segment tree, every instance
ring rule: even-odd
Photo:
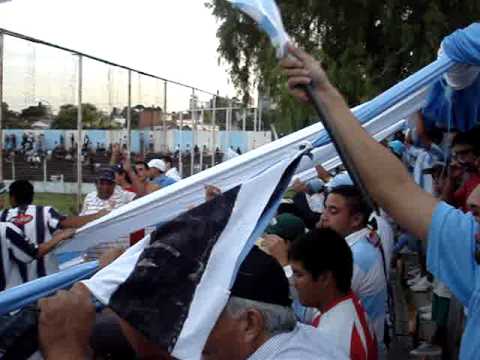
[[[108,129],[112,128],[112,123],[107,115],[97,109],[95,105],[88,103],[82,105],[82,116],[83,128],[100,129]],[[61,106],[58,114],[52,124],[51,128],[56,129],[77,129],[77,116],[78,110],[77,106],[71,104],[67,104]]]
[[[476,0],[335,0],[316,1],[310,0],[277,0],[282,13],[286,30],[297,43],[321,59],[331,79],[345,96],[350,105],[355,105],[372,98],[430,62],[435,58],[441,41],[446,35],[479,19],[480,15],[480,2]],[[219,56],[230,65],[230,73],[234,84],[247,97],[253,86],[258,86],[260,91],[268,95],[276,102],[282,123],[280,127],[295,129],[314,119],[310,112],[287,99],[285,80],[279,73],[274,53],[265,35],[256,29],[252,21],[232,8],[225,0],[211,0],[207,5],[221,23],[217,33],[220,43],[218,50]],[[304,119],[298,123],[298,118]]]
[[[21,111],[21,117],[27,119],[35,121],[39,119],[40,118],[44,118],[49,116],[50,115],[48,107],[44,105],[41,102],[37,104],[39,105],[31,106],[30,106],[26,108]]]
[[[29,122],[24,119],[20,118],[20,114],[16,111],[10,110],[9,106],[7,103],[3,102],[1,107],[3,118],[2,117],[3,124],[3,128],[30,128],[30,126]]]

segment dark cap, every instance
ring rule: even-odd
[[[282,267],[275,259],[261,250],[256,246],[254,246],[241,265],[234,284],[231,290],[231,295],[241,298],[271,304],[283,306],[291,306],[292,303],[289,292],[289,283]]]
[[[306,226],[302,219],[296,216],[289,213],[284,213],[276,216],[276,223],[267,227],[264,233],[277,235],[285,240],[291,241],[295,240],[299,236],[305,234]]]
[[[105,168],[100,170],[97,176],[97,181],[105,180],[107,181],[114,182],[115,180],[115,173],[113,169],[111,168]]]

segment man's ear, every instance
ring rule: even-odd
[[[265,325],[265,321],[264,317],[261,312],[255,309],[249,309],[243,314],[242,329],[244,336],[246,341],[250,342],[255,340],[264,333]]]

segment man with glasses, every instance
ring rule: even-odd
[[[469,132],[457,134],[453,140],[452,145],[452,156],[454,160],[451,163],[447,179],[442,196],[444,200],[461,209],[467,213],[467,199],[472,192],[480,183],[480,173],[479,169],[480,159],[480,133],[477,129]]]

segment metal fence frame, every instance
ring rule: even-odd
[[[211,96],[213,100],[213,107],[208,111],[212,111],[212,151],[214,152],[216,148],[215,138],[216,116],[216,108],[217,100],[220,96],[218,90],[216,93],[208,91],[142,71],[119,64],[62,46],[4,29],[0,27],[0,106],[3,102],[3,84],[5,36],[11,37],[57,49],[78,56],[77,101],[77,134],[78,138],[77,151],[77,180],[78,184],[77,197],[77,205],[80,210],[82,187],[82,167],[81,162],[82,148],[80,144],[83,129],[82,108],[83,86],[83,59],[87,58],[110,66],[126,70],[128,74],[128,93],[126,122],[127,128],[127,148],[129,155],[131,152],[131,120],[132,98],[132,73],[163,81],[164,87],[164,94],[163,113],[167,115],[167,109],[168,103],[167,98],[168,84],[174,85],[186,88],[192,90],[192,97],[199,93]],[[192,114],[192,146],[191,173],[194,174],[194,153],[193,148],[196,144],[197,128],[197,117],[206,109],[195,109],[193,100],[190,110]],[[244,108],[244,112],[242,128],[245,131],[246,108],[241,104],[234,103],[229,99],[229,105],[226,110],[227,119],[226,124],[226,132],[230,132],[233,108]],[[3,180],[3,143],[3,112],[0,107],[0,150],[0,181]],[[162,116],[162,148],[166,152],[167,140],[166,115]],[[255,108],[254,113],[254,131],[257,131],[259,122],[261,122],[261,110]],[[180,117],[180,129],[183,130],[183,113]],[[212,167],[216,156],[212,156]]]

